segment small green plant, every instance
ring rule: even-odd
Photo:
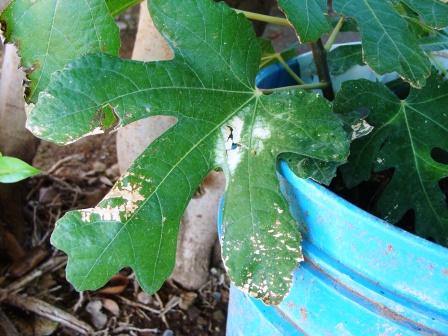
[[[436,0],[372,0],[366,1],[278,0],[288,19],[234,11],[225,4],[208,0],[151,0],[149,9],[156,25],[172,47],[175,57],[170,61],[143,63],[118,58],[119,34],[112,16],[139,1],[74,0],[61,2],[14,0],[2,15],[7,41],[17,43],[31,82],[27,98],[34,107],[28,119],[28,128],[38,137],[61,144],[67,144],[85,136],[124,126],[140,119],[156,115],[169,115],[177,118],[177,124],[149,146],[97,207],[68,213],[58,222],[51,242],[69,255],[67,277],[78,290],[95,289],[105,284],[116,272],[127,266],[133,269],[141,286],[149,292],[157,291],[173,269],[179,223],[185,208],[201,182],[210,171],[218,169],[225,171],[227,184],[223,214],[223,259],[232,281],[242,289],[270,304],[278,304],[289,291],[292,271],[303,258],[300,247],[301,236],[279,187],[275,166],[280,158],[286,158],[301,177],[311,177],[323,183],[329,183],[340,165],[346,184],[352,186],[370,178],[372,172],[395,168],[393,178],[380,199],[381,215],[396,223],[409,208],[416,211],[417,233],[448,245],[448,210],[438,181],[448,176],[448,165],[431,157],[433,149],[448,150],[448,117],[445,109],[448,103],[448,85],[432,70],[433,52],[446,48],[448,40],[443,28],[448,27],[448,5]],[[285,63],[292,53],[275,53],[266,42],[258,39],[246,17],[257,20],[294,26],[301,43],[311,43],[319,82],[306,83]],[[407,100],[400,100],[384,85],[363,80],[344,83],[335,101],[331,77],[359,64],[367,64],[379,74],[395,72],[413,87]],[[292,88],[258,89],[255,82],[259,68],[279,61],[298,83]],[[330,51],[339,32],[344,29],[360,30],[363,45]],[[367,120],[374,128],[370,134],[354,141],[349,156],[350,141],[356,137],[359,108],[369,109]],[[321,36],[330,33],[327,43],[323,45]],[[324,97],[315,92],[322,89]]]
[[[0,152],[0,183],[15,183],[23,180],[30,177],[40,174],[40,170],[31,166],[25,162],[14,157],[4,156]]]

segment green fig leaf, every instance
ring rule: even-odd
[[[331,30],[331,26],[326,17],[323,13],[325,12],[327,5],[327,0],[279,0],[279,5],[286,15],[288,19],[293,25],[302,43],[313,42],[319,39],[324,34]]]
[[[4,24],[6,42],[15,43],[18,47],[22,64],[31,82],[27,97],[30,102],[36,102],[39,93],[45,89],[49,82],[52,73],[63,68],[66,64],[82,55],[95,52],[104,52],[117,55],[120,47],[119,30],[112,17],[104,0],[72,0],[68,1],[56,0],[13,0],[1,15],[0,19]]]
[[[176,243],[180,220],[189,201],[206,175],[215,168],[224,170],[228,182],[223,213],[223,256],[229,275],[236,285],[267,303],[276,304],[288,293],[293,270],[302,258],[298,228],[280,191],[276,168],[279,156],[284,153],[293,153],[323,161],[344,162],[348,154],[349,141],[341,120],[331,112],[331,105],[317,94],[296,90],[265,95],[254,85],[261,58],[261,46],[249,22],[224,4],[208,0],[151,0],[150,7],[152,18],[173,49],[175,56],[173,60],[147,63],[125,60],[103,54],[85,56],[73,62],[64,70],[54,76],[29,117],[28,126],[38,137],[58,143],[68,143],[87,135],[104,131],[111,125],[105,111],[114,113],[117,128],[153,115],[173,116],[178,120],[175,125],[147,148],[101,203],[96,208],[70,212],[59,221],[52,236],[52,243],[68,254],[67,277],[78,290],[94,289],[102,286],[115,273],[125,266],[132,267],[142,288],[150,292],[157,291],[174,268]]]
[[[445,154],[448,150],[448,115],[445,110],[448,103],[448,83],[434,75],[428,80],[428,84],[422,90],[412,89],[407,100],[400,100],[383,84],[363,80],[348,82],[344,84],[336,99],[335,112],[344,113],[361,108],[368,108],[370,112],[366,121],[375,128],[369,135],[353,142],[348,163],[341,167],[344,179],[348,187],[352,187],[370,178],[372,170],[376,172],[394,169],[393,177],[378,200],[377,210],[384,219],[394,223],[398,222],[406,212],[412,209],[415,213],[416,233],[427,238],[431,238],[444,245],[448,245],[448,211],[445,196],[439,186],[439,181],[448,176],[448,163],[433,155],[438,151]]]

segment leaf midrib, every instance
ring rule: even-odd
[[[230,90],[218,89],[199,87],[175,87],[168,86],[164,87],[157,87],[147,88],[136,91],[129,92],[125,94],[118,96],[100,103],[97,103],[93,106],[88,107],[83,109],[74,111],[63,115],[59,115],[55,118],[51,119],[46,119],[46,123],[50,124],[65,118],[81,113],[91,110],[97,111],[99,108],[112,103],[117,100],[133,95],[157,90],[174,90],[178,91],[187,90],[196,90],[208,92],[214,92],[229,93],[245,95],[253,95],[253,91],[234,91]],[[152,115],[148,115],[149,118]],[[92,98],[88,96],[88,94],[87,97]]]
[[[40,74],[35,86],[30,94],[30,97],[33,97],[35,95],[36,91],[38,88],[44,74],[44,70],[45,70],[49,54],[52,38],[53,34],[56,15],[59,4],[59,0],[55,0],[55,4],[53,13],[52,18],[52,22],[51,22],[49,35],[47,43],[46,51],[44,56],[44,60],[42,66],[40,70]]]
[[[233,117],[254,99],[258,99],[258,96],[254,94],[251,98],[246,101],[240,106],[227,116],[222,122],[218,124],[209,132],[202,138],[185,154],[179,159],[176,163],[167,173],[163,179],[159,182],[157,186],[145,199],[139,206],[137,210],[124,222],[122,227],[121,227],[96,259],[94,263],[84,277],[84,279],[80,286],[83,287],[86,280],[90,275],[93,270],[97,265],[99,261],[110,247],[116,239],[127,226],[146,204],[158,190],[160,187],[185,158],[204,141],[221,127],[222,127],[224,123],[231,119]],[[156,257],[157,261],[160,257],[160,249]]]
[[[412,134],[411,129],[406,111],[406,106],[408,106],[404,100],[402,104],[401,110],[403,113],[404,118],[409,139],[411,147],[413,159],[418,178],[419,182],[427,203],[439,223],[442,224],[442,220],[438,213],[434,208],[422,179],[419,163],[417,158],[418,156],[417,151],[416,151]]]
[[[159,13],[169,20],[177,22],[175,23],[180,26],[191,34],[199,40],[201,40],[213,53],[217,55],[220,60],[224,63],[229,70],[234,76],[234,78],[238,80],[243,86],[249,88],[247,89],[251,89],[249,85],[246,83],[235,73],[233,68],[223,56],[221,52],[217,50],[213,47],[204,39],[199,36],[193,31],[186,26],[180,23],[166,13],[159,7]],[[224,13],[222,7],[221,10],[221,16],[223,17]],[[178,50],[176,47],[175,50],[176,55]],[[204,28],[206,29],[206,26],[204,21]],[[204,17],[202,17],[203,19],[204,20]]]
[[[415,75],[412,69],[412,67],[406,60],[406,59],[401,52],[394,40],[385,28],[368,1],[369,0],[362,0],[372,14],[372,16],[381,28],[383,30],[383,34],[385,34],[392,43],[404,62],[406,62],[407,65],[414,78],[415,79],[416,79]]]

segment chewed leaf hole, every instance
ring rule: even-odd
[[[437,162],[443,164],[448,164],[448,151],[445,150],[437,147],[435,148],[433,148],[431,152],[431,157]]]
[[[98,116],[100,120],[100,124],[102,129],[105,130],[111,129],[117,127],[119,123],[119,119],[113,107],[109,104],[104,106],[98,111]]]

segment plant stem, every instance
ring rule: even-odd
[[[325,45],[325,49],[327,52],[330,51],[341,29],[343,25],[344,21],[344,17],[341,17],[329,37]]]
[[[333,16],[335,13],[334,14],[333,4],[333,0],[327,0],[327,11],[329,16]]]
[[[323,89],[327,87],[328,87],[328,83],[322,82],[318,83],[315,83],[299,85],[289,86],[276,88],[270,89],[257,89],[260,91],[267,94],[267,93],[271,93],[296,89],[308,90],[317,89]]]
[[[315,62],[318,76],[321,82],[325,82],[329,84],[323,89],[324,97],[331,101],[334,100],[334,93],[331,81],[327,59],[327,54],[321,39],[318,40],[310,44],[313,53],[314,61]]]
[[[275,54],[275,57],[288,73],[297,83],[301,85],[305,85],[306,84],[291,68],[284,59],[280,53],[276,53],[278,54]]]
[[[287,26],[291,26],[290,22],[287,19],[283,18],[265,15],[257,13],[234,9],[237,13],[242,14],[243,14],[249,19],[262,22],[280,25]]]

